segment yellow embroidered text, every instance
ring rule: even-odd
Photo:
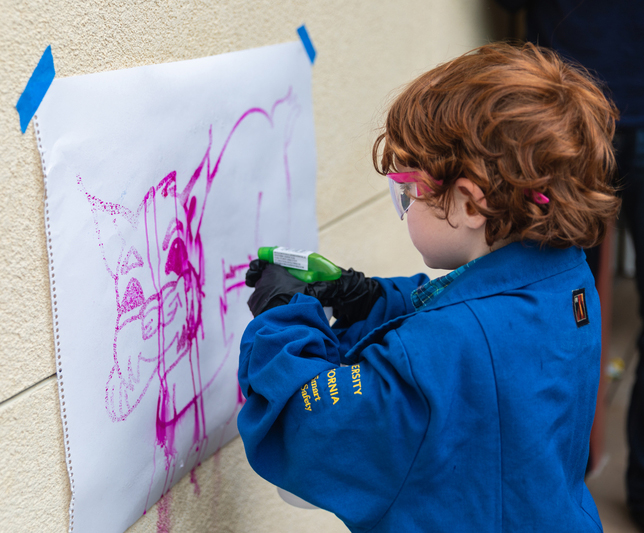
[[[301,388],[301,394],[303,398],[305,406],[305,410],[310,411],[312,411],[310,399],[312,397],[308,394],[307,390],[308,388],[308,384],[304,384]]]
[[[314,398],[316,402],[321,400],[321,398],[318,391],[317,380],[319,376],[316,376],[311,382],[311,388],[313,395]]]
[[[354,395],[362,395],[361,389],[360,368],[360,364],[355,365],[351,366],[352,377],[352,381],[354,390]]]
[[[333,406],[339,401],[339,397],[337,387],[336,374],[335,370],[332,370],[327,373],[329,393],[333,401]]]

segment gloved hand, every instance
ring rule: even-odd
[[[342,269],[342,276],[336,281],[324,281],[308,284],[305,293],[320,300],[323,306],[333,306],[333,315],[338,319],[343,319],[350,324],[366,319],[376,301],[381,296],[381,290],[378,282],[351,268],[348,270]]]
[[[293,296],[297,293],[304,293],[306,288],[307,284],[290,275],[284,267],[261,260],[255,258],[250,264],[246,276],[246,285],[255,289],[248,301],[248,305],[253,315],[256,316],[263,312],[276,306],[288,304]]]
[[[381,293],[380,286],[375,280],[365,277],[363,273],[351,269],[347,270],[342,269],[342,276],[336,281],[324,281],[308,284],[293,277],[283,267],[259,260],[253,260],[246,275],[246,284],[251,287],[256,287],[248,302],[249,307],[254,316],[275,306],[287,304],[296,293],[303,293],[318,299],[323,306],[332,306],[334,316],[338,319],[342,318],[349,323],[365,319]]]

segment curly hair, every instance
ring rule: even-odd
[[[407,86],[390,107],[383,132],[376,140],[372,153],[374,165],[381,174],[397,171],[397,165],[421,170],[421,179],[427,188],[420,199],[442,209],[447,219],[452,202],[454,182],[461,177],[467,177],[484,192],[487,208],[469,200],[466,207],[486,217],[485,237],[488,245],[507,238],[527,239],[558,248],[595,246],[601,242],[621,205],[610,182],[616,167],[612,143],[618,113],[614,104],[606,98],[595,79],[582,67],[563,60],[556,52],[527,43],[521,46],[496,42],[479,48],[423,74]],[[550,202],[539,202],[544,194]]]

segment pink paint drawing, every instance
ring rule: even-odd
[[[90,205],[103,262],[114,286],[115,327],[112,347],[113,365],[106,380],[104,401],[107,415],[115,423],[125,423],[147,395],[155,395],[154,437],[152,459],[156,471],[159,454],[165,471],[162,490],[152,490],[156,477],[153,472],[144,511],[161,495],[166,493],[177,480],[174,475],[186,465],[191,468],[205,459],[210,434],[206,414],[210,408],[205,393],[211,391],[220,372],[228,359],[235,356],[239,340],[228,323],[233,305],[246,305],[242,295],[245,271],[261,239],[260,211],[264,192],[258,190],[249,202],[247,191],[240,190],[239,202],[247,203],[253,213],[254,233],[249,240],[246,257],[230,262],[226,259],[226,250],[205,250],[203,243],[207,202],[213,184],[220,176],[221,163],[239,127],[251,119],[264,121],[270,134],[280,136],[284,169],[284,187],[290,222],[291,200],[291,177],[288,164],[288,147],[300,109],[293,91],[289,89],[286,96],[276,101],[269,111],[255,106],[244,112],[235,123],[216,156],[212,157],[213,141],[212,126],[204,156],[184,186],[176,171],[169,173],[149,189],[135,210],[100,199],[88,191],[81,176],[77,176],[77,183]],[[206,299],[218,298],[218,344],[223,354],[218,354],[218,366],[203,364],[215,354],[203,352],[202,345],[211,328],[204,322],[204,306]],[[221,285],[210,289],[206,285],[206,262],[214,260],[221,262]],[[277,110],[287,113],[284,128],[276,132],[274,117]],[[244,399],[238,386],[236,410],[226,423],[231,423]],[[200,491],[193,471],[195,494]],[[188,448],[178,445],[178,441],[191,443]]]

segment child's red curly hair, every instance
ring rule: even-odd
[[[507,238],[529,239],[554,247],[591,247],[600,243],[621,204],[610,184],[615,168],[612,140],[618,115],[616,108],[604,95],[591,75],[584,68],[566,62],[552,50],[540,48],[529,43],[519,47],[501,42],[484,46],[425,73],[408,85],[389,109],[384,130],[373,146],[373,163],[380,173],[396,172],[396,165],[420,169],[435,179],[421,177],[429,190],[421,199],[442,209],[447,218],[452,201],[453,183],[464,176],[480,187],[485,196],[487,208],[469,201],[468,209],[474,209],[486,217],[486,240],[489,245]],[[547,204],[536,202],[540,192],[550,200]]]

